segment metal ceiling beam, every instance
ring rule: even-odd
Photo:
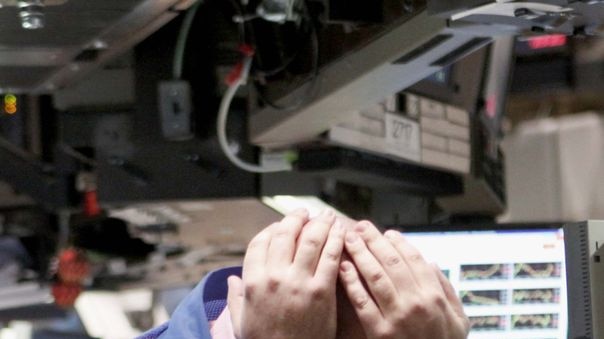
[[[251,115],[250,120],[250,136],[253,143],[260,146],[285,146],[311,140],[332,127],[346,121],[350,113],[369,107],[391,94],[402,90],[410,86],[441,69],[440,60],[454,52],[459,51],[459,58],[489,42],[490,31],[481,29],[464,29],[452,31],[446,19],[430,16],[423,9],[413,17],[398,23],[371,43],[356,51],[352,52],[322,69],[316,80],[316,97],[300,109],[293,111],[284,111],[267,107]],[[277,102],[280,106],[289,102],[294,102],[314,84],[310,82],[293,91]],[[469,46],[477,38],[485,38],[475,45]]]
[[[99,67],[133,47],[192,5],[192,0],[156,0],[90,1],[85,5],[72,0],[59,5],[48,7],[45,12],[47,27],[32,32],[21,29],[14,9],[9,7],[0,9],[0,74],[0,93],[6,92],[39,94],[48,93],[69,85],[83,78],[91,71]]]

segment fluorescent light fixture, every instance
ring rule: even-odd
[[[153,314],[154,324],[158,324],[157,325],[165,323],[169,321],[170,317],[166,308],[162,305],[157,304],[153,309]]]
[[[12,329],[15,334],[16,338],[17,339],[31,339],[32,337],[33,330],[33,326],[31,322],[23,321],[13,321],[9,323],[9,328]]]
[[[120,301],[122,306],[124,310],[128,312],[139,311],[147,311],[152,309],[153,303],[153,295],[151,290],[145,289],[138,289],[134,290],[127,290],[119,293]]]
[[[281,196],[262,197],[262,202],[273,209],[282,214],[287,214],[299,208],[304,208],[308,210],[311,218],[317,215],[323,210],[328,208],[334,210],[338,216],[346,217],[347,216],[315,196],[297,196],[279,195]]]
[[[51,303],[53,299],[48,288],[40,286],[38,283],[20,283],[22,284],[13,285],[6,287],[0,288],[0,310],[4,310],[13,308],[29,306],[33,305]]]
[[[141,310],[151,310],[152,291],[141,291],[128,291],[123,293],[101,292],[84,292],[78,298],[75,305],[77,311],[88,334],[93,337],[108,339],[127,339],[135,337],[140,334],[140,331],[132,327],[126,315],[126,311]]]
[[[0,339],[18,339],[16,331],[11,328],[5,328],[0,330]]]

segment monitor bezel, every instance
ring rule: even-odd
[[[535,231],[542,230],[558,229],[563,230],[566,223],[557,222],[547,223],[540,222],[538,223],[503,223],[487,222],[485,223],[466,223],[415,225],[397,225],[384,227],[385,230],[396,230],[405,233],[419,233],[452,232],[485,231],[514,231],[531,230]]]

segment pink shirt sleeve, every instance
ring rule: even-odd
[[[210,331],[213,339],[236,339],[233,329],[232,325],[231,316],[227,306],[220,315],[211,325],[211,329]]]

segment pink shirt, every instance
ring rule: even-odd
[[[236,339],[233,329],[232,325],[231,316],[227,306],[220,315],[214,322],[210,324],[211,328],[210,331],[213,339]]]

